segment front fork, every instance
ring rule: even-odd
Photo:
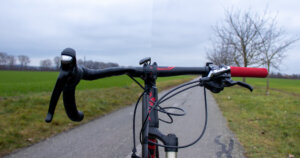
[[[170,146],[175,146],[177,147],[178,145],[178,139],[176,135],[174,134],[168,134],[167,139],[167,143],[164,144]],[[178,148],[172,148],[165,147],[166,158],[177,158],[177,156]]]
[[[177,152],[166,152],[166,158],[177,158]]]
[[[163,141],[164,145],[173,146],[178,146],[178,138],[173,134],[168,134],[167,136],[163,135],[162,137],[157,137],[157,139],[152,139],[149,139],[149,141],[157,143],[158,141],[156,140],[159,139]],[[158,146],[150,143],[148,145],[148,152],[150,153],[148,157],[149,158],[159,158]],[[165,147],[166,158],[177,158],[177,156],[178,148],[173,148]],[[153,135],[150,133],[149,133],[149,134]]]
[[[159,158],[158,146],[152,144],[148,144],[148,150],[149,154],[148,158]],[[171,149],[165,148],[166,158],[177,158],[177,154],[178,150]],[[153,142],[158,143],[157,139],[149,139],[149,141]],[[176,139],[177,141],[177,138]]]
[[[145,128],[142,134],[143,141],[142,148],[142,158],[159,158],[158,146],[150,143],[153,142],[158,143],[157,139],[163,142],[164,145],[171,146],[178,146],[178,139],[175,134],[171,134],[165,135],[163,134],[158,130],[159,126],[158,112],[157,110],[153,110],[150,114],[148,119],[145,123]],[[154,81],[154,85],[152,82],[151,87],[151,88],[147,87],[147,83],[145,88],[146,88],[150,91],[147,91],[143,98],[142,117],[142,122],[144,122],[147,116],[151,109],[154,105],[158,98],[157,91],[157,89]],[[171,148],[165,147],[166,158],[177,158],[177,156],[178,148]]]
[[[178,146],[178,139],[176,135],[175,134],[171,134],[165,135],[160,132],[158,128],[151,128],[150,126],[149,131],[149,136],[153,137],[151,138],[156,138],[155,141],[149,139],[151,142],[147,142],[149,143],[149,151],[151,148],[152,150],[154,146],[156,148],[153,150],[154,151],[149,153],[154,153],[155,150],[158,151],[158,147],[150,143],[153,142],[157,143],[157,139],[159,139],[164,145],[169,146],[173,146],[171,147],[165,147],[166,158],[177,158]],[[156,152],[157,154],[156,156],[151,154],[151,157],[149,158],[159,158],[158,152]],[[173,148],[174,147],[176,148]]]

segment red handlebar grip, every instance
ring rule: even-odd
[[[234,67],[232,66],[230,67],[231,71],[231,76],[234,77],[254,77],[263,78],[267,77],[268,73],[267,69],[265,68],[257,68],[241,67]]]

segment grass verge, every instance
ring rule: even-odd
[[[265,86],[262,79],[247,79],[247,82],[255,86],[252,94],[248,90],[238,87],[226,88],[222,93],[214,95],[225,117],[227,118],[229,126],[236,135],[246,151],[246,156],[250,158],[260,158],[264,157],[273,158],[281,158],[286,157],[290,154],[296,157],[300,157],[300,102],[299,80],[270,79],[270,81],[273,86],[273,90],[270,90],[270,95],[265,95]]]
[[[26,91],[26,94],[15,96],[4,96],[0,97],[0,153],[0,157],[13,151],[19,148],[25,147],[40,141],[56,134],[74,127],[108,113],[120,108],[131,104],[135,101],[142,91],[139,87],[135,85],[131,82],[129,83],[122,81],[127,84],[121,84],[117,87],[111,86],[118,78],[111,78],[111,80],[107,80],[107,88],[95,89],[92,88],[88,89],[84,87],[85,83],[78,86],[82,86],[81,90],[76,91],[76,101],[79,109],[85,113],[85,119],[79,123],[71,122],[67,117],[63,108],[62,98],[58,103],[54,118],[51,124],[48,124],[44,121],[48,107],[51,92],[39,92],[33,91],[33,93]],[[191,80],[194,76],[189,76],[187,77],[177,77],[160,79],[157,84],[159,90],[166,89],[184,82]]]

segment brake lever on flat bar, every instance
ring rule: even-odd
[[[246,83],[239,81],[237,81],[237,83],[240,87],[241,86],[245,88],[247,88],[252,92],[253,91],[253,87],[250,85]]]
[[[228,87],[236,85],[236,84],[240,86],[248,89],[252,92],[253,91],[253,87],[250,85],[244,82],[238,81],[234,81],[230,79],[226,79],[225,82],[226,86],[228,86]]]

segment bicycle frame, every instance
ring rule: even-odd
[[[158,143],[157,139],[158,139],[164,143],[164,145],[174,146],[178,146],[178,138],[173,134],[163,135],[159,130],[159,123],[158,112],[159,111],[155,110],[152,111],[147,120],[147,116],[153,106],[158,99],[158,91],[156,85],[156,79],[157,77],[155,71],[153,74],[153,71],[149,71],[149,73],[145,73],[145,79],[144,77],[145,87],[145,93],[147,93],[143,96],[142,105],[142,122],[146,121],[145,122],[145,129],[143,130],[142,137],[143,138],[142,143],[142,157],[144,158],[148,157],[149,158],[159,158],[158,146],[151,144],[151,142],[153,142]],[[165,148],[166,156],[166,158],[177,158],[177,153],[178,149],[176,148]],[[156,70],[156,63],[155,63],[151,66],[155,67],[152,69]],[[144,69],[145,68],[149,65],[144,65]]]

